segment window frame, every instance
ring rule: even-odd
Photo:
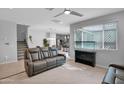
[[[108,22],[99,24],[92,25],[89,25],[81,27],[78,28],[74,30],[74,45],[76,42],[75,37],[75,33],[76,31],[81,29],[82,28],[87,27],[100,25],[105,26],[103,25],[112,23],[114,24],[115,22],[116,26],[116,46],[115,44],[116,48],[114,49],[109,49],[105,48],[104,43],[104,34],[105,30],[103,28],[102,33],[102,48],[96,48],[92,49],[91,47],[91,49],[87,48],[81,48],[79,49],[87,50],[104,50],[113,51],[117,51],[118,49],[118,22],[116,21],[112,22]],[[80,48],[76,48],[76,45],[73,46],[75,47],[73,48],[78,49]]]

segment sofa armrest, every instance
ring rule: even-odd
[[[63,54],[58,54],[58,56],[66,56]]]
[[[103,79],[102,84],[114,84],[115,83],[115,79],[116,75],[115,76],[116,68],[110,67],[109,67]]]
[[[114,67],[119,69],[123,69],[124,71],[124,65],[120,65],[114,64],[110,64],[109,67]]]
[[[28,76],[32,76],[33,74],[33,62],[27,59],[25,59],[24,62],[25,68],[28,75]]]
[[[58,56],[64,56],[65,61],[66,60],[66,56],[63,54],[58,54]]]

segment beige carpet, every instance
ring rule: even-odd
[[[21,61],[10,63],[4,64],[0,64],[0,80],[12,75],[14,75],[25,71],[24,68],[24,64],[22,59]]]
[[[102,80],[106,70],[104,68],[98,67],[93,68],[93,67],[78,63],[72,62],[74,61],[70,61],[68,62],[62,66],[49,70],[34,76],[30,78],[27,76],[25,72],[9,77],[1,80],[0,81],[1,84],[6,83],[16,84],[18,83],[22,84],[20,83],[29,84],[100,84]],[[17,67],[13,67],[11,65],[11,69],[9,65],[8,71],[2,71],[7,73],[10,74],[10,72],[15,73],[17,71],[18,73],[22,71],[24,71],[24,67],[20,64],[24,62],[20,62]],[[0,72],[1,73],[2,73],[1,69]],[[15,63],[16,65],[18,64],[16,63]],[[23,67],[18,67],[21,66]],[[14,64],[12,65],[14,66]],[[7,67],[6,65],[5,67]],[[2,75],[4,75],[3,73]]]

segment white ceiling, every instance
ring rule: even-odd
[[[11,9],[5,8],[1,8],[0,11],[0,19],[2,19],[17,22],[15,23],[29,25],[33,27],[38,28],[44,27],[44,28],[48,27],[46,28],[51,28],[56,29],[56,27],[59,27],[59,29],[65,27],[66,27],[70,24],[78,21],[81,21],[97,17],[104,15],[110,14],[116,12],[124,10],[123,8],[70,8],[74,11],[76,11],[84,15],[83,17],[79,17],[72,15],[64,15],[64,14],[56,18],[52,16],[54,16],[59,13],[63,11],[65,9],[61,8],[56,8],[51,11],[46,10],[48,9],[40,8],[17,8]],[[51,20],[55,20],[54,19],[60,20],[64,23],[62,24],[60,24],[51,22]]]

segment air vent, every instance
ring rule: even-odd
[[[62,21],[57,19],[54,19],[50,21],[53,21],[51,22],[62,24],[63,22]]]

